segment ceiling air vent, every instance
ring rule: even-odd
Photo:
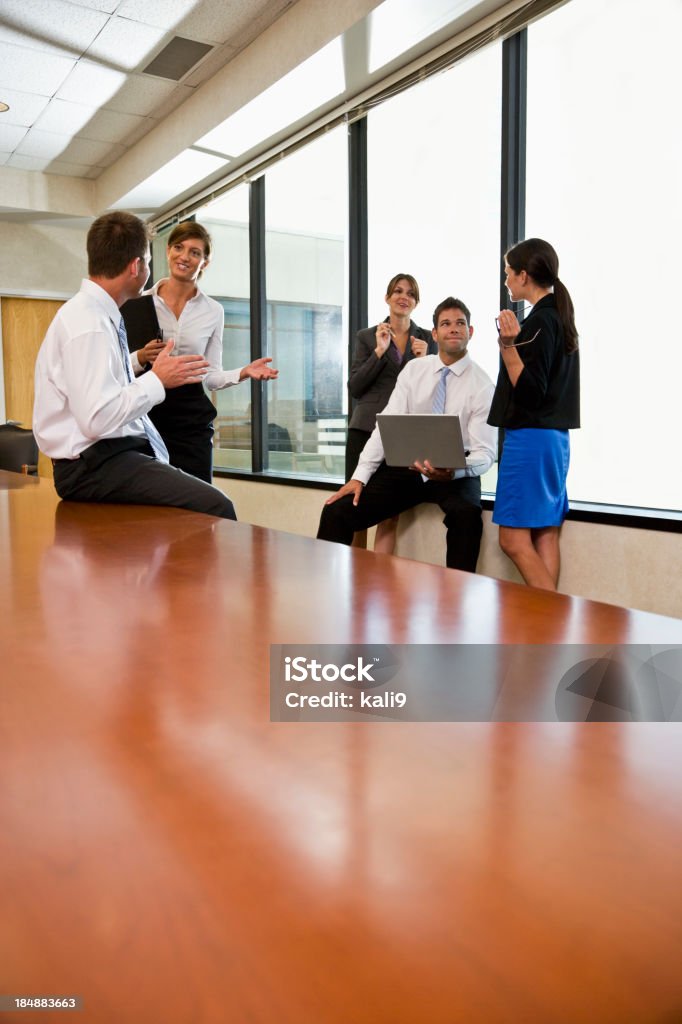
[[[207,44],[177,36],[172,39],[157,55],[147,67],[143,69],[143,73],[177,81],[183,78],[213,47]]]

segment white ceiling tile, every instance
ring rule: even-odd
[[[232,37],[244,31],[254,20],[262,17],[266,19],[266,24],[272,23],[282,10],[292,5],[292,0],[232,0],[228,3],[223,0],[204,0],[200,2],[184,0],[124,0],[117,11],[118,15],[146,23],[167,27],[173,34],[200,41],[220,43],[231,41]]]
[[[175,86],[174,90],[165,101],[157,106],[153,113],[155,118],[162,119],[180,107],[189,97],[193,95],[195,90],[183,84]]]
[[[168,97],[172,94],[176,87],[175,83],[138,74],[131,74],[121,85],[118,89],[105,104],[107,108],[120,112],[145,116],[156,112],[155,108]]]
[[[2,22],[0,26],[0,39],[46,53],[62,54],[66,56],[80,56],[100,33],[108,19],[108,15],[85,9],[75,12],[72,5],[61,0],[2,0]]]
[[[84,164],[77,164],[59,160],[54,160],[45,169],[46,173],[66,176],[79,177],[86,177],[90,169],[90,165]]]
[[[50,162],[50,157],[38,157],[14,153],[7,161],[7,165],[18,169],[32,171],[42,171]]]
[[[111,14],[116,10],[120,3],[120,0],[68,0],[69,3],[85,8]]]
[[[105,109],[97,112],[81,131],[77,133],[77,137],[84,137],[96,141],[114,142],[125,141],[126,145],[130,145],[127,137],[142,125],[146,119],[132,114],[125,114]]]
[[[26,127],[31,126],[49,102],[49,97],[29,94],[8,89],[3,87],[0,98],[9,105],[9,110],[0,116],[0,122],[4,124],[19,125]]]
[[[105,168],[113,164],[126,150],[126,148],[120,145],[112,145],[106,153],[97,159],[92,161],[93,165],[99,167],[100,171]]]
[[[138,126],[132,131],[125,136],[125,145],[130,148],[138,141],[143,138],[159,124],[158,118],[140,118]]]
[[[123,72],[83,59],[75,66],[57,93],[57,98],[78,103],[85,98],[94,106],[105,105],[118,91],[126,80],[126,76]]]
[[[113,66],[125,71],[132,71],[147,64],[153,57],[168,33],[166,29],[149,26],[113,16],[87,51],[88,58],[109,62]]]
[[[17,147],[27,133],[27,128],[23,126],[5,125],[0,122],[0,150],[4,151],[13,152]]]
[[[54,159],[63,151],[70,141],[70,136],[65,134],[49,133],[31,127],[20,144],[17,148],[19,155],[39,158]]]
[[[4,166],[11,156],[11,154],[10,153],[6,153],[0,152],[0,166]]]
[[[241,14],[239,22],[235,16],[233,27],[228,38],[230,44],[240,50],[248,45],[277,20],[280,15],[289,7],[293,6],[294,0],[268,0],[254,4],[249,4],[248,0],[239,0],[237,7]],[[230,4],[230,11],[234,6]]]
[[[6,43],[0,41],[0,87],[6,86],[15,90],[30,93],[51,96],[58,90],[75,64],[75,59],[47,53],[39,53],[38,51]]]
[[[202,0],[123,0],[116,12],[118,16],[138,22],[163,28],[176,34],[186,35],[176,29],[178,25],[185,22],[192,14],[193,9],[202,3]],[[203,0],[203,4],[217,4],[222,7],[226,6],[224,0]],[[198,36],[188,36],[187,38],[198,39]]]
[[[58,99],[52,99],[35,123],[35,128],[42,131],[73,136],[83,129],[96,113],[98,108],[77,103],[73,103]]]
[[[76,138],[70,141],[59,158],[65,161],[93,165],[106,166],[110,162],[122,155],[125,150],[124,146],[83,138]]]
[[[202,84],[214,75],[227,64],[238,52],[232,45],[223,44],[208,53],[194,70],[189,73],[183,80],[183,85],[187,85],[195,88]]]

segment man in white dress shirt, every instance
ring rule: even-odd
[[[167,505],[236,520],[233,504],[220,490],[168,465],[167,450],[146,413],[165,397],[166,389],[201,381],[209,364],[201,355],[171,356],[172,342],[158,355],[152,372],[134,379],[119,307],[130,298],[140,295],[149,275],[149,236],[145,223],[129,213],[118,211],[103,215],[93,223],[87,235],[88,277],[82,282],[80,291],[60,309],[46,334],[36,362],[33,430],[41,450],[53,460],[55,485],[61,498],[75,501]]]
[[[419,463],[410,468],[386,466],[379,429],[375,428],[362,453],[352,479],[327,501],[323,510],[317,537],[350,545],[354,531],[362,530],[424,502],[437,503],[445,514],[444,523],[447,529],[446,566],[475,573],[482,531],[480,476],[491,467],[496,457],[497,431],[487,423],[494,387],[487,374],[468,356],[468,343],[473,334],[468,307],[460,300],[449,296],[435,309],[433,335],[440,352],[411,361],[402,371],[384,412],[388,414],[431,413],[434,407],[434,398],[444,366],[450,371],[445,375],[445,413],[459,415],[466,456],[466,469],[452,470]]]

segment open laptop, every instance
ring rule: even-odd
[[[387,465],[408,467],[416,461],[423,463],[426,459],[435,468],[465,469],[466,461],[459,417],[451,414],[427,413],[423,414],[378,414],[377,420]]]

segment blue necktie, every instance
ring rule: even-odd
[[[445,366],[440,371],[440,376],[433,399],[432,406],[432,413],[444,414],[446,406],[447,382],[450,372],[449,367]]]
[[[147,415],[139,417],[150,445],[157,460],[163,463],[169,464],[168,452],[161,436],[156,428]],[[127,380],[131,384],[134,379],[129,353],[125,324],[122,317],[117,332],[122,358]]]

